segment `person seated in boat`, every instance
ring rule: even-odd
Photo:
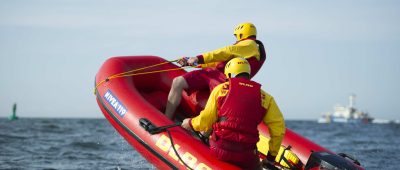
[[[275,158],[278,153],[280,147],[285,133],[285,125],[283,116],[273,97],[261,89],[261,85],[256,82],[250,80],[251,70],[250,66],[247,60],[243,58],[234,58],[227,63],[225,67],[225,74],[229,80],[217,86],[213,89],[209,97],[206,105],[199,115],[193,118],[187,118],[183,120],[182,127],[188,130],[205,131],[212,129],[212,133],[209,140],[211,152],[219,159],[236,165],[244,169],[258,169],[260,166],[259,158],[256,153],[256,144],[259,140],[258,124],[262,122],[266,124],[270,133],[269,150],[267,155],[267,159],[262,162],[272,165],[275,163]]]
[[[224,69],[226,62],[235,57],[245,57],[249,62],[253,71],[252,70],[251,78],[255,75],[264,63],[266,56],[264,47],[261,41],[257,40],[257,31],[255,25],[251,23],[240,23],[234,30],[234,35],[237,41],[233,45],[229,45],[209,52],[204,53],[195,57],[184,57],[177,62],[183,66],[192,66],[196,65],[202,69],[189,72],[181,76],[174,78],[171,87],[168,98],[165,114],[169,119],[173,119],[175,111],[180,103],[182,96],[182,92],[184,89],[189,93],[203,89],[209,88],[210,91],[217,85],[225,81],[226,77],[224,75]]]

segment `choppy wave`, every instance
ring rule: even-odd
[[[105,119],[25,119],[23,118],[16,121],[9,121],[6,119],[0,119],[0,169],[156,169],[150,164],[123,139]],[[311,121],[286,121],[287,127],[317,143],[335,152],[342,152],[347,153],[356,157],[366,169],[397,169],[400,155],[400,124],[389,123],[379,124],[321,124]]]

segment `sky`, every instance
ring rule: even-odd
[[[334,1],[314,0],[269,1],[213,0],[194,1],[188,0],[152,1],[124,0],[120,1],[102,0],[6,0],[0,2],[0,74],[1,78],[0,93],[0,118],[10,115],[13,103],[18,102],[18,113],[19,117],[86,118],[103,118],[93,93],[94,77],[104,61],[114,56],[155,55],[170,60],[185,56],[193,56],[234,43],[233,30],[236,25],[243,22],[253,22],[258,30],[258,39],[264,43],[267,51],[267,60],[260,72],[252,79],[263,84],[263,89],[274,97],[286,119],[317,119],[324,112],[332,111],[335,104],[347,105],[349,94],[357,94],[356,107],[362,111],[366,111],[374,117],[382,119],[400,119],[400,106],[399,102],[400,88],[400,1],[392,0],[338,0]]]

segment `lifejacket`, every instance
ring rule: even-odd
[[[256,144],[259,140],[259,135],[257,127],[258,125],[263,119],[266,113],[266,109],[262,105],[261,93],[260,91],[261,85],[253,81],[242,78],[230,78],[229,91],[222,104],[218,104],[218,122],[213,125],[213,133],[210,140],[210,145],[212,145],[212,149],[215,149],[218,154],[217,157],[223,157],[237,153],[243,152],[252,153],[256,148]]]

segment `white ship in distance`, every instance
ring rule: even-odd
[[[355,99],[356,95],[353,94],[349,96],[349,104],[347,107],[345,106],[338,105],[334,107],[334,111],[323,114],[323,116],[318,119],[318,123],[371,123],[373,119],[367,112],[358,111],[354,106],[355,104]]]

